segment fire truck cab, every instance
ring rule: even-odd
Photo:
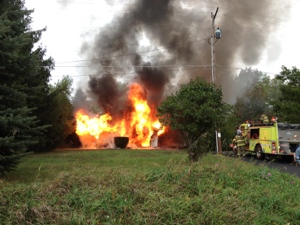
[[[240,125],[242,133],[246,140],[245,149],[247,153],[255,154],[258,159],[262,159],[266,156],[270,157],[281,156],[293,156],[297,146],[300,142],[300,124],[296,124],[278,123],[275,121],[271,121],[270,123],[252,122],[251,123],[247,122]]]

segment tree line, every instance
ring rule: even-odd
[[[0,137],[0,173],[8,172],[16,168],[22,157],[33,152],[50,151],[63,144],[67,137],[75,133],[75,123],[73,115],[74,106],[72,96],[72,80],[68,75],[53,85],[49,83],[55,64],[53,57],[46,58],[46,49],[41,46],[36,46],[46,29],[33,31],[30,26],[32,19],[30,15],[33,11],[25,8],[23,0],[0,1]],[[295,67],[289,69],[283,66],[281,73],[272,78],[260,71],[249,68],[243,69],[235,79],[236,87],[240,93],[234,104],[229,104],[223,101],[222,88],[197,78],[177,88],[176,92],[167,97],[158,108],[158,117],[163,124],[180,133],[184,138],[188,152],[190,161],[196,161],[205,153],[215,148],[215,141],[214,132],[217,126],[221,129],[223,148],[229,145],[236,127],[239,123],[259,117],[263,113],[271,116],[275,115],[280,122],[300,123],[298,108],[300,104],[300,71]],[[80,94],[80,89],[75,93]]]
[[[209,151],[215,151],[215,129],[221,128],[223,149],[228,150],[238,125],[247,121],[258,121],[261,115],[265,113],[271,120],[271,117],[276,117],[278,122],[295,123],[300,123],[299,109],[300,101],[300,71],[294,66],[291,70],[282,65],[282,71],[273,78],[260,71],[249,68],[244,69],[236,76],[232,86],[238,92],[238,96],[234,104],[230,104],[223,102],[222,89],[199,78],[193,80],[189,83],[181,86],[179,90],[174,94],[166,98],[158,108],[159,116],[161,122],[180,132],[186,141],[189,157],[191,161],[197,161],[199,157]]]

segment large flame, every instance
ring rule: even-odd
[[[119,121],[115,121],[109,114],[106,114],[98,116],[94,116],[90,117],[81,110],[77,111],[75,115],[77,124],[76,133],[80,136],[90,135],[96,139],[101,139],[101,134],[109,132],[114,136],[128,136],[130,140],[130,143],[135,145],[139,147],[146,147],[150,146],[151,137],[159,135],[163,133],[164,129],[158,120],[155,116],[156,111],[149,106],[146,99],[146,95],[142,88],[139,84],[135,83],[130,86],[128,95],[128,99],[133,109],[129,112],[124,112],[124,118]]]
[[[91,135],[98,139],[100,134],[104,132],[116,132],[117,130],[117,126],[111,126],[107,123],[113,118],[108,114],[102,115],[98,117],[91,118],[87,115],[81,110],[80,110],[76,112],[76,121],[77,123],[76,132],[79,136],[84,135]]]

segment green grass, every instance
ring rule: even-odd
[[[0,180],[0,224],[9,224],[260,224],[300,224],[300,209],[299,205],[300,193],[300,182],[296,176],[282,173],[264,166],[253,165],[236,158],[230,158],[218,155],[209,154],[196,163],[190,164],[187,159],[187,155],[184,151],[142,150],[102,150],[98,151],[59,151],[43,154],[35,154],[24,158],[17,171],[12,172],[4,179]]]

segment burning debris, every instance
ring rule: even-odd
[[[128,146],[132,148],[145,147],[150,147],[151,136],[156,138],[165,131],[156,117],[156,108],[149,106],[146,100],[146,93],[140,85],[136,83],[130,85],[127,98],[127,107],[122,112],[123,117],[119,116],[114,118],[111,116],[109,110],[107,113],[100,115],[95,115],[91,116],[85,113],[83,109],[77,111],[75,116],[77,123],[76,132],[79,136],[84,147],[94,148],[104,147],[113,148],[115,145],[113,138],[117,136],[124,137],[129,137],[129,141]],[[154,147],[158,147],[156,143]]]

